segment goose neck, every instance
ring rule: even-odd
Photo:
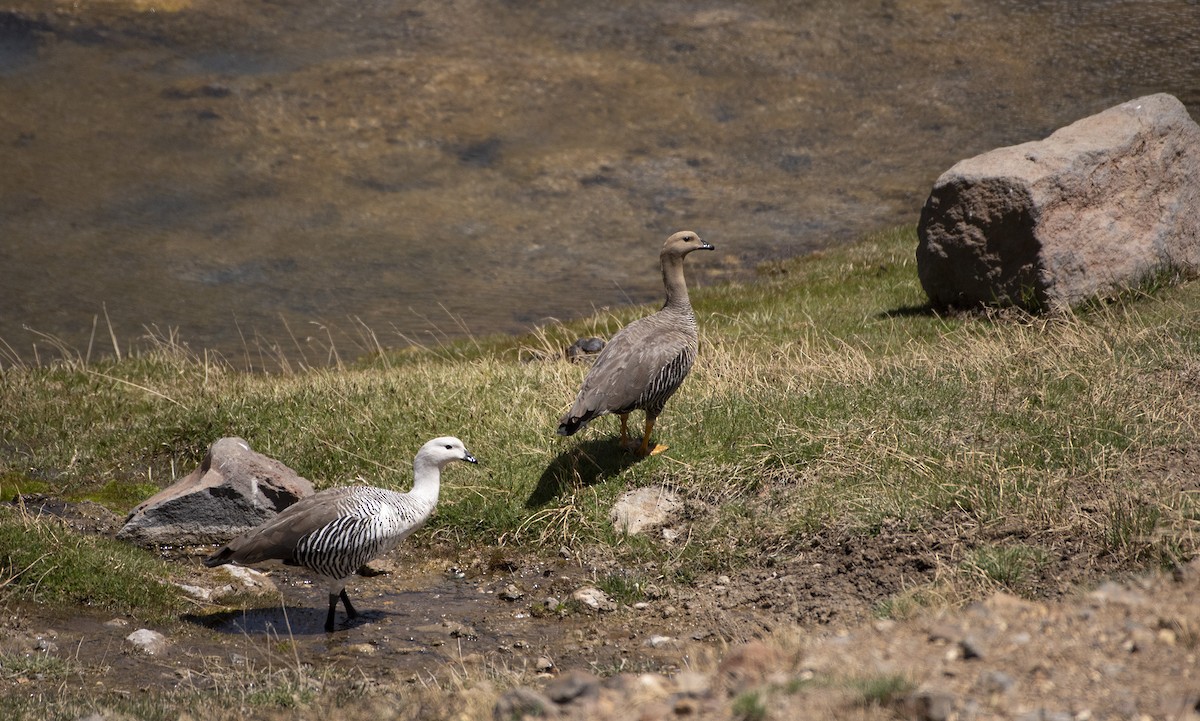
[[[414,462],[414,482],[411,494],[413,495],[437,497],[440,485],[440,467],[437,463],[419,457]]]
[[[664,254],[661,260],[663,280],[666,293],[666,302],[663,308],[690,309],[690,302],[683,269],[683,256],[672,254]]]

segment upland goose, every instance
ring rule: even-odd
[[[426,522],[435,508],[439,494],[441,469],[454,460],[477,462],[457,437],[441,437],[426,442],[413,459],[414,483],[410,492],[402,493],[370,486],[356,486],[327,489],[296,502],[265,523],[238,536],[204,561],[205,566],[214,567],[228,563],[251,564],[270,559],[308,569],[328,584],[328,613],[324,630],[333,631],[337,604],[340,598],[349,619],[358,616],[345,591],[347,580],[363,565],[389,551]]]
[[[648,446],[652,429],[666,402],[679,387],[692,367],[698,349],[697,324],[690,302],[683,272],[684,258],[695,250],[713,250],[713,246],[691,231],[682,231],[671,235],[665,242],[659,255],[667,301],[659,311],[634,321],[619,331],[605,346],[587,374],[571,409],[561,418],[557,433],[563,436],[573,435],[594,418],[611,413],[619,415],[621,422],[621,445],[630,449],[627,422],[629,413],[640,408],[645,414],[644,434],[635,452],[643,456],[662,452],[666,446]]]

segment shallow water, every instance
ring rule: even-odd
[[[148,625],[164,633],[169,645],[158,657],[132,652],[124,638],[144,623],[107,614],[83,612],[64,617],[34,609],[22,615],[29,636],[52,638],[59,654],[65,652],[87,686],[112,692],[206,688],[228,683],[252,686],[255,672],[292,668],[299,664],[343,667],[373,679],[447,678],[466,665],[487,664],[491,669],[532,673],[543,658],[562,668],[676,670],[689,656],[689,625],[676,629],[683,636],[659,645],[649,645],[644,620],[635,616],[607,626],[599,616],[580,613],[534,617],[528,610],[545,596],[523,598],[517,602],[501,600],[495,589],[514,581],[535,595],[555,582],[533,567],[508,576],[417,572],[352,579],[348,590],[360,616],[348,621],[339,603],[336,631],[327,634],[323,627],[326,612],[324,588],[277,564],[265,564],[282,594],[247,600],[245,609],[224,611],[205,606],[183,616],[180,623]],[[668,625],[659,619],[648,623],[661,631]]]
[[[934,179],[954,162],[994,147],[1043,137],[1059,126],[1142,94],[1169,91],[1200,115],[1200,7],[1193,0],[1049,1],[957,0],[684,3],[272,2],[142,1],[81,4],[18,2],[0,16],[0,169],[0,361],[53,357],[61,345],[83,354],[111,353],[110,327],[123,351],[148,333],[221,353],[239,365],[272,368],[276,357],[324,364],[332,344],[344,359],[371,348],[522,329],[606,306],[660,298],[657,250],[666,234],[685,227],[700,231],[718,250],[688,265],[693,285],[747,276],[757,262],[848,241],[868,230],[914,221]]]

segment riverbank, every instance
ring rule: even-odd
[[[904,644],[932,644],[945,663],[963,655],[1000,611],[946,616],[967,631],[939,631],[937,619],[989,597],[1025,619],[1070,618],[1103,581],[1179,567],[1179,573],[1144,582],[1142,609],[1168,602],[1194,552],[1200,409],[1200,285],[1151,288],[1065,316],[937,315],[928,310],[915,276],[912,228],[870,236],[852,247],[767,266],[756,283],[699,289],[693,299],[701,323],[702,359],[655,429],[667,453],[637,462],[615,447],[615,424],[599,421],[578,438],[560,439],[552,431],[584,370],[556,356],[581,335],[607,335],[648,308],[627,308],[518,338],[500,337],[378,354],[353,365],[267,375],[246,373],[172,343],[124,360],[9,367],[0,374],[0,402],[10,414],[0,439],[0,485],[5,496],[40,493],[67,502],[66,522],[3,510],[5,639],[0,654],[7,717],[73,719],[94,708],[109,717],[300,717],[487,718],[504,690],[586,670],[608,680],[647,671],[677,684],[712,670],[740,644],[761,637],[781,654],[783,677],[752,676],[732,694],[700,695],[693,712],[715,718],[770,718],[836,690],[833,717],[885,717],[946,671]],[[149,602],[143,589],[168,581],[205,581],[195,548],[154,554],[103,539],[124,510],[194,467],[214,439],[235,434],[323,487],[356,481],[406,488],[412,452],[428,436],[458,434],[483,463],[448,477],[435,519],[392,557],[391,575],[363,580],[363,606],[381,611],[336,639],[304,632],[291,637],[230,633],[221,622],[239,614],[282,620],[278,603],[250,597],[215,606],[189,601],[169,584]],[[1042,670],[999,668],[1019,691],[986,693],[955,677],[952,703],[972,701],[983,716],[1018,716],[1006,699],[1050,699],[1073,661],[1066,656]],[[658,484],[681,495],[684,510],[650,534],[628,537],[613,531],[607,512],[621,491]],[[1183,664],[1195,648],[1196,614],[1182,602],[1132,641]],[[1122,667],[1115,677],[1147,713],[1156,678],[1118,655],[1124,639],[1079,648]],[[544,600],[587,579],[618,601],[617,611],[598,613],[567,605],[546,614]],[[176,650],[161,660],[125,650],[113,620],[160,630]],[[299,626],[320,603],[301,576],[274,574]],[[409,614],[451,607],[445,631],[412,629]],[[837,648],[862,649],[839,665],[813,662]],[[996,661],[1001,647],[980,640],[969,653]],[[1083,633],[1063,621],[1020,633]],[[867,637],[897,642],[883,659]],[[510,584],[522,594],[507,601],[496,592]],[[1096,624],[1120,620],[1093,609]]]

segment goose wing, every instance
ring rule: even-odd
[[[206,565],[213,566],[231,562],[249,564],[268,559],[293,561],[298,542],[307,535],[336,522],[347,514],[338,502],[354,491],[352,487],[327,490],[305,498],[286,508],[267,522],[238,536],[204,561]]]
[[[694,340],[682,329],[663,322],[665,318],[656,314],[633,322],[610,340],[587,375],[568,417],[583,419],[613,412],[619,412],[634,408],[665,370],[692,346]]]

